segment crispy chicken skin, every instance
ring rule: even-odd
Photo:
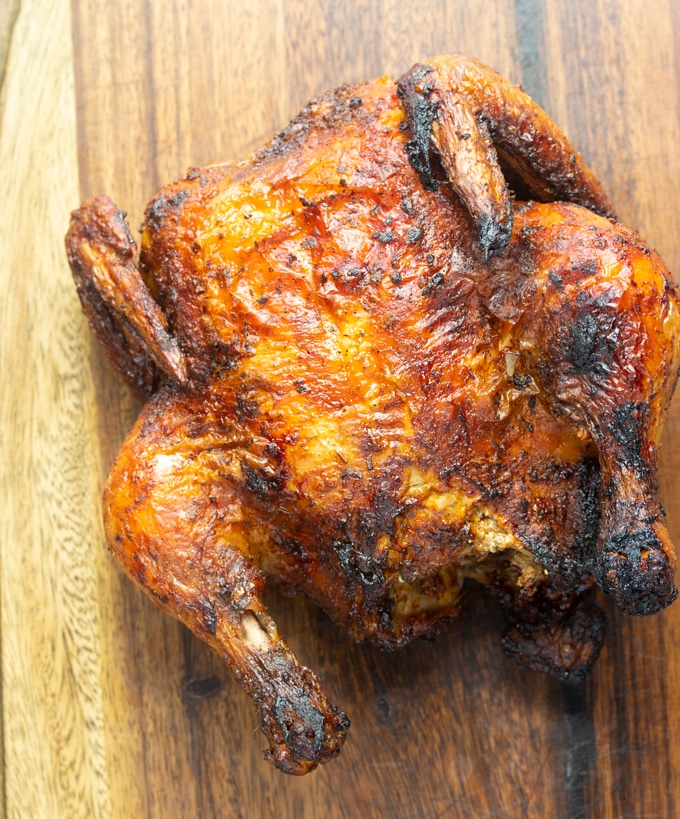
[[[297,663],[259,600],[267,576],[311,596],[353,639],[398,648],[458,612],[464,580],[476,579],[499,598],[508,619],[503,648],[520,663],[576,682],[584,677],[600,651],[605,621],[591,594],[595,583],[627,613],[653,614],[674,600],[674,556],[657,496],[655,475],[661,426],[677,376],[680,335],[677,292],[662,262],[632,231],[615,223],[601,186],[553,123],[524,93],[468,57],[441,57],[412,69],[396,84],[387,79],[338,90],[310,103],[289,126],[246,162],[197,168],[160,192],[147,209],[139,259],[123,214],[105,196],[88,201],[72,215],[67,251],[83,306],[114,367],[146,405],[111,470],[103,501],[108,546],[133,580],[223,657],[259,710],[271,761],[287,773],[304,774],[339,753],[349,723],[344,713],[328,703],[314,674]],[[505,176],[530,200],[514,203]]]

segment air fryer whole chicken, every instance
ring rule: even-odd
[[[158,603],[222,656],[259,711],[272,763],[287,773],[304,774],[339,753],[349,722],[344,713],[329,703],[312,671],[298,664],[259,599],[266,577],[276,578],[316,601],[353,638],[393,649],[435,630],[458,611],[466,578],[484,584],[500,601],[508,621],[502,645],[520,664],[578,681],[588,672],[602,645],[605,618],[592,597],[596,584],[629,614],[652,614],[675,600],[674,556],[657,496],[656,473],[661,425],[677,378],[680,337],[677,291],[661,259],[629,229],[614,223],[610,206],[597,180],[553,123],[523,92],[471,58],[441,57],[413,68],[396,84],[388,79],[339,89],[309,104],[290,125],[246,162],[209,165],[162,189],[147,209],[139,258],[124,216],[107,197],[92,198],[73,214],[67,252],[85,312],[114,366],[146,405],[111,470],[103,501],[108,545],[128,574]]]

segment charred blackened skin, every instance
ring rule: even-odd
[[[351,722],[344,712],[328,703],[320,690],[318,681],[309,669],[294,666],[291,662],[293,656],[281,646],[281,650],[269,651],[259,655],[257,672],[259,688],[254,687],[252,679],[245,682],[252,690],[254,698],[260,707],[263,729],[270,739],[271,749],[264,753],[265,757],[281,770],[293,774],[301,774],[313,769],[319,764],[338,755]]]
[[[579,471],[580,484],[579,488],[581,516],[581,523],[579,532],[575,540],[574,557],[574,562],[590,573],[593,565],[593,550],[598,541],[600,529],[600,506],[601,482],[599,466],[595,459],[591,458],[583,461]]]
[[[365,554],[350,541],[342,541],[334,540],[331,545],[338,558],[345,573],[349,576],[357,578],[362,585],[368,588],[380,587],[384,581],[384,574],[380,567],[372,560],[371,556]]]
[[[270,475],[253,468],[246,463],[242,463],[242,471],[245,478],[245,484],[247,489],[261,499],[265,500],[269,497],[270,493],[277,493],[281,491],[282,487],[281,479],[275,475]]]
[[[601,648],[605,619],[591,597],[596,580],[627,612],[653,612],[672,601],[675,558],[656,497],[655,471],[662,420],[677,376],[680,347],[679,297],[663,264],[631,231],[594,214],[612,212],[601,186],[554,124],[522,91],[472,59],[445,56],[415,67],[396,85],[387,79],[340,89],[313,101],[292,123],[246,162],[213,164],[162,190],[147,211],[138,270],[131,236],[114,202],[99,196],[74,212],[66,247],[83,306],[115,369],[147,403],[110,472],[103,501],[107,544],[126,571],[160,607],[186,625],[225,661],[258,712],[271,763],[288,774],[305,774],[339,754],[350,723],[285,644],[261,599],[266,572],[319,603],[350,637],[390,649],[433,634],[460,609],[465,579],[477,580],[500,597],[508,623],[503,646],[520,664],[574,681],[584,678]],[[534,198],[550,204],[520,203],[511,197],[498,149]]]
[[[645,438],[645,429],[649,421],[651,406],[646,402],[628,402],[621,407],[616,409],[608,426],[611,433],[621,448],[624,457],[641,478],[647,478],[651,472],[650,466],[645,459],[643,453]]]
[[[568,334],[569,344],[568,357],[577,373],[591,376],[595,379],[606,379],[612,372],[613,357],[616,345],[612,338],[611,329],[614,319],[613,314],[609,315],[603,310],[599,310],[595,304],[588,307],[581,307],[573,318],[573,322]]]
[[[431,144],[432,124],[437,114],[437,104],[429,99],[433,84],[423,80],[435,69],[426,65],[417,65],[397,83],[397,93],[401,100],[407,115],[412,137],[406,144],[407,153],[411,165],[417,173],[424,188],[429,191],[436,191],[440,184],[435,177],[431,161]]]
[[[636,615],[646,615],[656,613],[675,601],[679,592],[674,584],[667,558],[661,549],[657,535],[651,528],[644,528],[632,534],[624,533],[617,535],[608,542],[599,558],[596,575],[598,583],[604,592],[612,596],[620,608],[626,613]]]
[[[324,736],[324,716],[317,708],[305,701],[304,691],[297,690],[295,699],[279,696],[275,699],[274,710],[274,716],[284,735],[284,740],[298,757],[305,760],[314,760],[320,751]]]
[[[180,190],[166,198],[164,196],[160,196],[155,200],[152,208],[150,208],[146,218],[149,223],[155,225],[161,225],[166,220],[170,218],[178,218],[181,213],[181,204],[186,199],[189,194],[188,189]]]
[[[527,615],[527,608],[522,609],[521,617],[517,620],[512,606],[506,609],[508,625],[502,640],[503,650],[523,667],[547,673],[571,684],[578,684],[585,679],[599,655],[606,631],[606,616],[590,595],[574,599],[571,605],[555,606],[555,602],[540,595],[528,605],[534,612],[534,618]]]
[[[478,244],[481,249],[488,255],[495,251],[500,250],[506,246],[512,233],[512,221],[506,224],[500,225],[492,218],[487,218],[480,224]]]
[[[570,331],[570,358],[577,372],[587,372],[592,368],[593,354],[598,338],[598,325],[596,317],[589,312],[582,312],[576,318],[575,322]]]

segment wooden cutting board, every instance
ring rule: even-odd
[[[139,409],[105,364],[80,311],[62,248],[69,212],[85,197],[106,191],[138,226],[145,204],[160,184],[177,178],[189,165],[245,156],[287,122],[307,99],[338,84],[403,72],[414,62],[445,51],[474,54],[526,88],[568,133],[608,188],[621,219],[638,230],[680,272],[680,5],[674,0],[469,1],[449,2],[235,0],[5,0],[0,13],[0,71],[5,61],[0,136],[0,292],[1,532],[2,790],[7,817],[571,817],[674,817],[680,802],[680,604],[653,618],[620,616],[605,599],[610,628],[604,653],[588,682],[575,689],[517,668],[499,652],[500,616],[492,602],[471,592],[465,612],[434,642],[389,655],[350,644],[321,613],[303,600],[270,593],[268,604],[299,657],[319,673],[328,692],[353,720],[342,757],[305,779],[286,778],[260,759],[264,743],[246,698],[218,660],[182,627],[162,614],[123,577],[104,549],[99,497],[108,466]],[[664,440],[660,482],[671,534],[680,546],[680,394],[672,406]]]

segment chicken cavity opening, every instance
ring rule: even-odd
[[[391,596],[394,601],[392,619],[395,624],[426,614],[430,615],[439,613],[443,616],[454,611],[459,601],[465,579],[470,578],[484,585],[498,584],[499,578],[503,578],[506,584],[522,590],[526,594],[532,595],[539,583],[545,579],[547,572],[520,540],[505,527],[501,519],[490,510],[474,506],[465,518],[472,536],[453,562],[432,575],[409,583],[399,576],[392,589]]]

